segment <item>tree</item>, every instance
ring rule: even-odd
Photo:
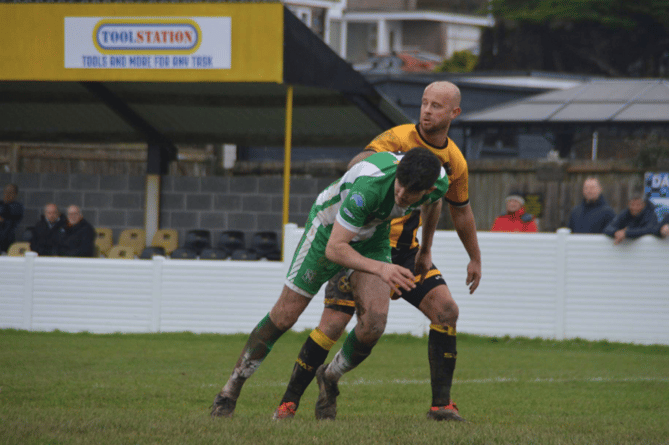
[[[435,68],[435,72],[441,72],[464,73],[473,71],[476,66],[478,59],[478,57],[467,50],[463,50],[454,52],[451,58],[444,60],[440,65]]]
[[[623,77],[669,77],[669,0],[506,0],[491,0],[491,7],[497,22],[495,28],[484,32],[478,69],[512,69],[553,71]]]

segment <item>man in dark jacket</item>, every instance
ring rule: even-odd
[[[3,195],[3,200],[0,200],[0,252],[4,252],[8,250],[9,246],[15,241],[15,234],[16,228],[23,217],[24,209],[22,204],[16,200],[18,193],[18,186],[15,184],[9,184],[4,188]]]
[[[618,244],[626,238],[635,239],[647,234],[652,234],[656,232],[658,223],[654,204],[646,199],[643,191],[636,191],[629,200],[628,204],[628,208],[624,210],[613,219],[605,229],[604,233],[614,239],[614,244]]]
[[[94,257],[95,230],[91,224],[83,218],[80,208],[74,204],[68,207],[66,224],[59,229],[57,252],[61,256],[86,257]]]
[[[48,256],[57,255],[57,245],[61,227],[65,226],[66,220],[64,216],[60,214],[58,207],[54,203],[49,203],[44,208],[44,212],[40,219],[35,225],[33,229],[33,236],[31,240],[31,250],[38,253],[41,256]]]
[[[607,203],[602,194],[602,189],[598,179],[590,177],[585,180],[583,186],[583,194],[584,198],[581,204],[575,207],[572,211],[570,215],[568,226],[573,233],[602,233],[607,226],[615,216],[615,212]]]

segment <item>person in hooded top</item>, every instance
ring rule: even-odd
[[[538,232],[538,228],[533,216],[525,212],[524,203],[524,198],[518,194],[512,194],[506,197],[506,214],[498,216],[495,220],[490,231],[497,232]]]

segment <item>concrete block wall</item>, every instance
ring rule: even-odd
[[[244,232],[248,241],[254,232],[270,230],[280,234],[282,229],[283,189],[283,177],[277,176],[233,176],[199,177],[163,176],[161,182],[161,199],[160,228],[176,229],[179,234],[179,245],[182,245],[187,231],[193,229],[210,229],[214,244],[222,230],[240,230]],[[21,235],[24,229],[35,224],[39,219],[44,205],[53,201],[64,214],[68,205],[74,204],[80,206],[85,218],[96,227],[108,227],[112,229],[115,245],[123,229],[144,227],[145,209],[145,177],[124,175],[107,176],[101,175],[44,173],[0,173],[0,186],[15,182],[19,187],[19,201],[23,203],[25,210],[24,217],[17,231],[17,237]],[[337,178],[292,177],[290,185],[291,189],[289,221],[303,227],[312,204],[318,193]]]

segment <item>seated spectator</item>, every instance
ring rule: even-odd
[[[67,211],[67,222],[60,228],[57,243],[57,252],[59,256],[86,257],[93,257],[96,233],[94,228],[89,222],[84,219],[79,207],[75,205],[70,205]]]
[[[669,236],[669,214],[667,214],[660,222],[658,225],[658,228],[656,232],[656,235],[662,238],[668,238]]]
[[[524,205],[525,202],[523,197],[517,194],[512,194],[506,197],[506,209],[507,213],[496,218],[490,231],[501,232],[537,232],[538,230],[536,223],[533,216],[525,212]]]
[[[635,190],[628,202],[628,208],[619,213],[605,228],[604,233],[614,239],[614,244],[618,244],[626,238],[635,239],[647,234],[651,234],[656,232],[658,223],[654,204],[645,198],[644,190]]]
[[[31,240],[31,250],[38,253],[41,256],[50,256],[57,255],[57,244],[60,228],[66,224],[66,220],[64,216],[60,214],[58,207],[54,203],[50,203],[44,206],[44,212],[39,221],[34,225],[33,232],[33,236]]]
[[[3,200],[0,200],[0,252],[6,252],[11,244],[15,241],[16,237],[15,232],[17,227],[23,216],[24,210],[23,205],[16,200],[18,193],[18,186],[15,184],[9,184],[4,188],[3,195]]]
[[[590,177],[585,180],[583,186],[583,199],[582,203],[575,207],[571,212],[568,225],[572,233],[591,233],[595,234],[602,233],[606,227],[615,216],[615,212],[607,203],[602,194],[602,189],[598,179]]]

